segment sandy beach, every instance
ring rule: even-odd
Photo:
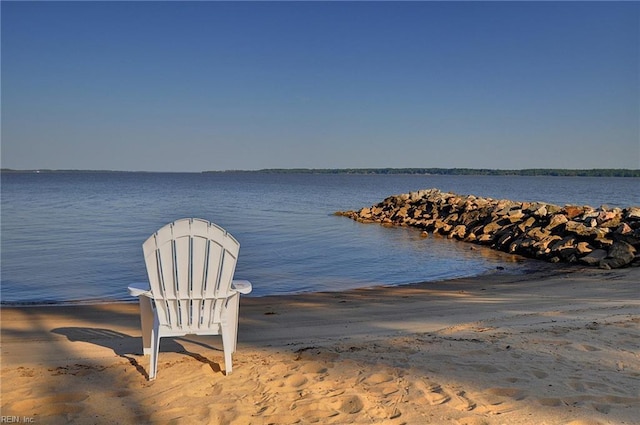
[[[238,347],[232,375],[225,376],[220,337],[167,338],[162,340],[157,381],[147,382],[148,357],[143,356],[137,303],[2,308],[2,420],[49,424],[112,424],[137,423],[160,424],[307,424],[566,424],[579,425],[640,424],[640,268],[609,270],[549,267],[526,275],[511,275],[502,271],[478,277],[440,282],[329,293],[242,299]]]

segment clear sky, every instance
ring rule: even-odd
[[[640,168],[639,109],[640,2],[15,2],[1,1],[2,134],[1,165],[6,168],[100,169],[160,171],[189,171],[268,168],[453,167],[516,169],[527,168]]]

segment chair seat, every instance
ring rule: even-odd
[[[129,295],[136,297],[143,295],[152,296],[150,289],[149,284],[145,282],[136,282],[129,285],[128,288]],[[252,285],[250,281],[246,280],[236,280],[238,279],[232,281],[232,289],[234,289],[241,294],[248,294],[252,292]]]

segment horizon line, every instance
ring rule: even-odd
[[[19,169],[2,167],[0,173],[54,173],[59,172],[80,173],[84,172],[89,173],[231,173],[235,172],[242,173],[346,173],[373,174],[450,174],[458,172],[471,174],[496,172],[501,174],[516,173],[542,173],[548,175],[555,173],[585,173],[608,172],[628,172],[640,175],[640,169],[624,168],[543,168],[535,167],[515,169],[501,168],[441,167],[355,167],[333,168],[311,168],[301,167],[279,168],[210,170],[194,171],[159,171],[137,170],[91,169],[73,169],[37,168]]]

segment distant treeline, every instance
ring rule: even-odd
[[[454,168],[356,168],[324,169],[292,168],[290,169],[233,170],[221,171],[204,171],[204,173],[261,173],[284,174],[373,174],[386,175],[397,174],[420,175],[477,175],[500,176],[570,176],[593,177],[640,177],[640,169],[532,169],[512,170],[490,169]],[[1,173],[132,173],[128,171],[94,170],[53,170],[49,169],[33,170],[21,170],[2,168]]]
[[[91,170],[69,169],[18,169],[2,168],[0,171],[2,173],[43,173],[41,174],[50,173],[134,173],[131,171],[104,170]]]
[[[250,172],[271,173],[297,173],[320,174],[379,174],[383,175],[392,174],[439,175],[478,175],[501,176],[574,176],[597,177],[640,177],[640,169],[633,170],[629,169],[534,169],[511,170],[491,169],[453,168],[357,168],[335,169],[319,169],[295,168],[293,169],[264,169]],[[239,173],[240,170],[233,170]]]

